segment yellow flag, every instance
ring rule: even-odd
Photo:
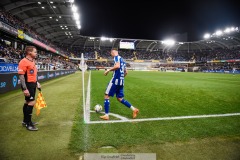
[[[47,107],[46,103],[42,94],[42,92],[39,92],[37,97],[36,104],[34,106],[36,109],[36,115],[38,116],[40,114],[40,110],[43,108]]]

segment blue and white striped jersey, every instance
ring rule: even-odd
[[[126,66],[124,61],[122,57],[118,55],[119,56],[115,56],[114,59],[114,66],[118,61],[120,64],[120,68],[114,71],[113,72],[113,76],[111,82],[115,85],[120,85],[120,86],[124,85],[124,74],[125,68]]]

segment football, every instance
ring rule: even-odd
[[[97,112],[101,112],[102,110],[102,106],[100,104],[96,104],[98,105],[95,105],[94,110]]]

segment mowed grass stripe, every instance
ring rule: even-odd
[[[20,90],[8,95],[3,95],[0,99],[0,119],[1,123],[0,142],[0,159],[22,159],[26,160],[49,159],[77,159],[68,149],[69,140],[70,140],[72,126],[76,109],[81,107],[82,97],[81,73],[77,72],[77,73],[66,76],[45,82],[42,85],[42,91],[48,107],[41,110],[40,116],[36,117],[34,108],[33,113],[33,120],[39,122],[39,131],[35,132],[30,132],[21,126],[22,118],[22,105],[24,101],[24,98]]]

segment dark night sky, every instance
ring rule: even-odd
[[[218,29],[224,29],[229,26],[240,26],[240,3],[236,0],[166,0],[156,1],[151,0],[140,2],[141,1],[121,0],[75,0],[78,6],[81,17],[81,22],[82,28],[80,33],[85,36],[96,36],[98,37],[103,36],[116,38],[151,39],[151,40],[155,39],[162,40],[168,38],[169,35],[188,33],[188,41],[201,40],[205,32],[213,33]]]

